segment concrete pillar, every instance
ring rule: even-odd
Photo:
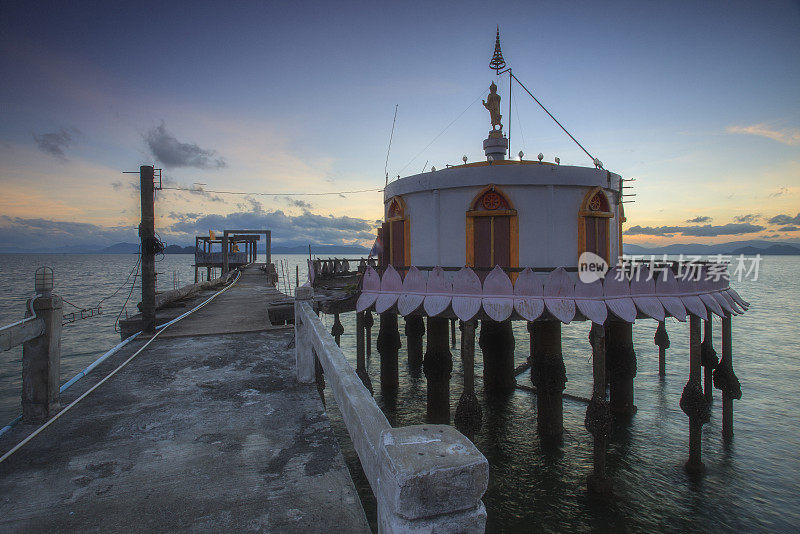
[[[587,479],[587,485],[590,492],[595,495],[609,496],[612,490],[610,481],[606,474],[606,448],[611,429],[610,405],[606,398],[606,386],[605,374],[606,370],[605,353],[605,330],[603,326],[593,323],[590,332],[589,339],[592,347],[593,375],[593,390],[591,400],[587,409],[584,423],[587,430],[593,437],[593,471]]]
[[[481,329],[479,339],[479,344],[483,355],[484,377],[484,387],[487,392],[506,392],[514,389],[516,385],[514,370],[514,354],[515,342],[510,320],[499,322],[484,319],[481,323]]]
[[[334,323],[331,330],[331,335],[334,339],[337,345],[337,346],[341,346],[340,342],[341,336],[344,332],[343,326],[341,322],[339,313],[334,313]]]
[[[660,321],[654,337],[654,344],[659,347],[659,376],[663,378],[666,374],[666,363],[665,359],[666,349],[668,349],[670,345],[670,341],[665,326],[665,321]]]
[[[380,322],[377,343],[377,348],[380,355],[380,371],[381,391],[385,394],[389,394],[397,392],[398,388],[398,353],[401,345],[396,314],[392,313],[384,313],[380,315]]]
[[[700,473],[705,469],[701,459],[701,441],[702,425],[708,421],[708,405],[704,399],[701,382],[701,362],[700,319],[691,314],[689,320],[690,348],[690,372],[689,379],[683,390],[680,402],[680,407],[689,418],[689,458],[685,465],[685,470],[691,474]]]
[[[449,424],[450,420],[449,407],[449,382],[452,370],[452,357],[448,344],[448,319],[439,317],[429,317],[427,328],[427,348],[424,358],[423,367],[427,382],[427,422],[433,424]]]
[[[424,352],[423,345],[423,337],[425,333],[425,328],[423,316],[409,316],[405,318],[405,333],[407,340],[408,364],[412,371],[418,372],[422,365]]]
[[[295,294],[295,304],[294,308],[295,318],[294,324],[295,334],[295,348],[296,374],[298,382],[308,384],[312,383],[315,378],[315,366],[311,338],[310,325],[306,324],[301,313],[301,303],[311,304],[313,297],[313,289],[309,287],[301,287]]]
[[[712,322],[711,315],[708,320],[704,321],[704,337],[701,346],[701,363],[704,373],[704,397],[707,403],[712,403],[713,399],[713,380],[712,376],[713,370],[718,366],[719,362],[715,349],[713,347]]]
[[[714,386],[722,391],[723,407],[722,432],[724,441],[730,441],[733,437],[734,433],[733,426],[733,401],[740,399],[742,395],[740,383],[734,372],[732,362],[732,317],[729,315],[722,319],[722,359],[713,374]]]
[[[532,331],[533,359],[531,369],[531,380],[536,388],[537,406],[537,421],[540,437],[545,439],[561,437],[563,430],[563,414],[562,395],[567,379],[562,353],[561,338],[561,321],[553,321],[538,321],[533,323]]]
[[[46,421],[60,410],[59,396],[60,378],[60,354],[63,313],[62,299],[55,295],[50,294],[33,298],[28,305],[28,310],[32,307],[37,317],[41,318],[45,325],[44,334],[23,344],[22,371],[22,402],[23,420],[27,423],[36,423]],[[32,315],[27,311],[26,316]]]
[[[637,409],[634,403],[634,378],[637,373],[637,365],[632,336],[632,323],[616,320],[607,321],[606,340],[606,359],[610,396],[610,406],[612,413],[619,415],[633,415]]]
[[[474,389],[474,361],[476,320],[462,322],[461,355],[464,372],[464,390],[458,402],[454,417],[454,422],[457,429],[472,440],[476,432],[480,430],[482,419],[482,410]]]
[[[370,392],[372,394],[373,390],[370,378],[366,368],[365,357],[365,335],[364,312],[356,312],[356,319],[357,343],[357,360],[356,373],[359,377],[364,385]]]
[[[139,234],[141,241],[141,266],[142,278],[141,282],[142,292],[142,328],[145,333],[154,333],[156,324],[155,296],[156,290],[155,257],[157,245],[154,227],[154,168],[150,166],[140,166],[141,222],[139,229]]]
[[[451,348],[455,348],[456,344],[456,323],[457,319],[454,318],[450,320],[451,340]]]
[[[369,357],[371,356],[371,344],[372,346],[371,337],[371,329],[374,324],[374,320],[371,311],[366,311],[364,316],[365,334],[366,356]]]

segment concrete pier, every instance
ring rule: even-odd
[[[427,324],[427,348],[424,358],[423,366],[427,384],[427,422],[433,424],[450,424],[449,383],[453,366],[452,355],[449,349],[448,338],[448,319],[437,317],[428,317]]]
[[[286,298],[266,284],[264,273],[250,266],[237,284],[205,307],[170,328],[125,367],[0,465],[0,530],[5,532],[84,531],[123,532],[225,531],[318,532],[334,527],[340,531],[369,532],[364,512],[314,385],[298,383],[295,377],[292,327],[272,327],[265,308],[269,299]],[[130,343],[62,396],[63,407],[91,387],[143,345],[147,337]],[[8,450],[38,426],[22,423],[0,438],[0,453]],[[200,302],[212,293],[206,291],[193,301]]]

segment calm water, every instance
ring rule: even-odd
[[[716,390],[711,422],[703,428],[703,457],[707,472],[700,482],[690,482],[682,470],[688,451],[688,420],[677,405],[688,374],[688,325],[668,320],[670,339],[666,380],[657,376],[657,348],[653,343],[655,322],[639,321],[633,330],[639,366],[634,388],[638,411],[628,425],[616,427],[609,449],[609,474],[614,478],[619,500],[611,506],[596,505],[586,497],[585,478],[591,469],[591,437],[583,427],[585,404],[564,400],[565,437],[559,450],[542,452],[536,430],[536,403],[533,395],[519,390],[503,400],[484,397],[479,379],[476,388],[484,410],[484,426],[474,440],[491,464],[490,487],[484,498],[489,514],[489,531],[587,532],[592,531],[675,531],[796,532],[800,527],[800,338],[795,324],[800,312],[799,257],[765,257],[758,280],[734,284],[752,307],[748,313],[733,320],[734,365],[743,388],[743,398],[735,403],[735,439],[729,447],[721,441],[721,401]],[[55,269],[56,292],[77,305],[92,306],[119,287],[137,261],[134,255],[0,255],[0,326],[23,316],[25,299],[32,294],[34,268],[47,264]],[[104,303],[103,315],[65,327],[62,343],[62,383],[120,340],[113,328],[115,318],[127,296],[128,288]],[[406,364],[405,342],[400,354],[400,390],[395,404],[388,406],[380,391],[376,317],[372,354],[368,364],[377,400],[395,426],[425,422],[425,376],[412,374]],[[588,324],[577,323],[563,328],[568,393],[589,397],[592,385]],[[19,414],[21,348],[0,353],[0,424]],[[327,394],[330,415],[369,514],[374,512],[366,482],[360,473],[331,395]],[[192,256],[170,255],[157,265],[160,290],[173,288],[173,271],[179,272],[182,284],[193,280]],[[355,322],[353,313],[341,316],[346,329],[341,344],[355,366]],[[517,365],[529,355],[528,335],[522,323],[515,326]],[[461,364],[455,347],[451,400],[452,412],[461,393]],[[288,262],[293,287],[295,265],[300,265],[303,280],[305,257],[301,255],[273,256]],[[719,320],[714,321],[715,348],[720,351]],[[480,350],[476,351],[476,374],[482,375]],[[127,308],[133,311],[137,302],[138,285]],[[530,384],[527,373],[518,377],[518,383]],[[333,317],[322,316],[329,328]]]

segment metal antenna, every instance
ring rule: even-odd
[[[387,170],[388,166],[388,161],[391,147],[396,120],[397,113],[399,105],[400,104],[396,104],[395,112],[394,115],[393,122],[387,153],[384,172],[385,174],[385,185],[388,185],[388,174]]]

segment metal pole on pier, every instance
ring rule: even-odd
[[[139,233],[141,240],[142,298],[142,324],[144,332],[149,333],[155,332],[155,295],[156,291],[155,270],[155,253],[156,245],[154,225],[154,168],[150,166],[140,166],[141,215],[141,223],[139,229]]]

